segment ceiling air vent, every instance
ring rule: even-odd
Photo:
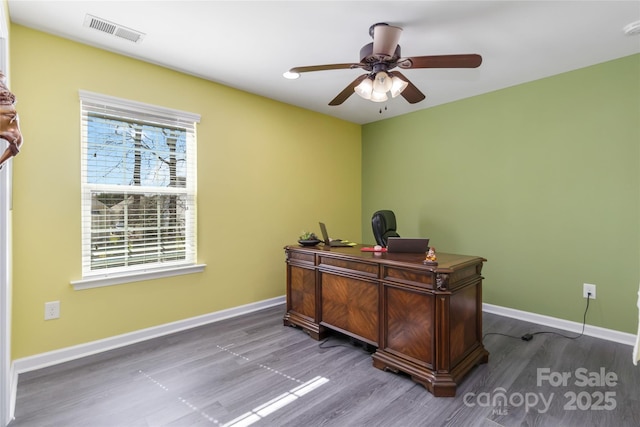
[[[127,40],[131,41],[135,43],[139,43],[144,39],[145,34],[135,30],[108,21],[91,15],[87,14],[84,22],[84,26]]]

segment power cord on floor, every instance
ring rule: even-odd
[[[352,345],[348,345],[343,343],[330,345],[325,344],[332,338],[330,336],[319,343],[318,346],[319,348],[328,349],[326,348],[345,347],[352,347]]]
[[[552,331],[542,331],[527,333],[521,336],[520,337],[501,333],[491,332],[484,334],[483,339],[488,335],[497,335],[504,336],[510,338],[517,339],[525,341],[531,341],[535,335],[546,334],[551,334],[560,336],[564,338],[573,340],[582,337],[584,333],[586,322],[586,318],[589,306],[589,302],[591,298],[591,291],[587,295],[587,300],[586,307],[584,312],[583,319],[582,330],[580,334],[576,336],[570,336],[560,333]]]

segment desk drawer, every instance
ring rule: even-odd
[[[435,275],[432,271],[426,270],[413,270],[405,267],[383,266],[383,279],[387,281],[401,284],[412,285],[434,290]]]
[[[314,265],[315,261],[315,254],[312,252],[307,252],[287,250],[286,253],[287,262],[297,264],[305,264]]]
[[[356,275],[365,278],[377,278],[378,274],[379,268],[377,263],[370,263],[348,259],[319,255],[319,267],[323,270],[332,270],[338,272],[355,274]]]

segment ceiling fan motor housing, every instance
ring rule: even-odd
[[[373,43],[369,43],[361,48],[360,53],[360,63],[368,65],[371,65],[371,67],[364,68],[368,71],[372,71],[373,64],[383,63],[387,64],[388,69],[394,68],[397,60],[401,58],[401,49],[400,45],[397,45],[393,56],[390,58],[385,59],[385,58],[373,54]]]

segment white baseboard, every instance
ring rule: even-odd
[[[13,375],[24,373],[129,345],[147,340],[223,320],[285,303],[285,296],[278,297],[178,321],[108,338],[19,359],[13,360]],[[580,333],[583,324],[529,312],[483,303],[483,311],[489,313],[521,320],[541,325],[576,333]],[[584,334],[589,336],[633,346],[636,339],[635,335],[594,326],[586,325]],[[16,380],[13,387],[17,385]]]
[[[579,334],[582,330],[582,323],[575,322],[534,313],[483,303],[483,311],[489,313],[520,320],[567,331]],[[584,330],[584,334],[589,336],[633,346],[636,340],[636,336],[632,334],[590,325],[586,324]]]
[[[282,304],[286,301],[285,295],[278,297],[203,315],[136,331],[78,345],[18,359],[13,362],[14,371],[16,375],[92,355],[162,336],[204,325]]]
[[[10,390],[9,403],[9,419],[12,420],[15,418],[15,409],[17,394],[18,374],[15,370],[15,366],[12,362],[10,369],[10,382],[9,386]]]

